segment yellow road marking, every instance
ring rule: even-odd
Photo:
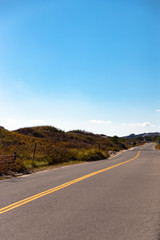
[[[124,162],[108,167],[91,173],[78,178],[70,181],[58,186],[47,190],[37,194],[24,199],[11,204],[7,206],[0,209],[0,214],[7,212],[13,209],[26,204],[37,199],[52,193],[64,188],[65,188],[71,185],[81,181],[90,177],[98,174],[109,170],[113,168],[117,167],[132,161],[138,158],[140,154],[141,151],[138,151],[137,155],[133,158]]]

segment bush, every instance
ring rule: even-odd
[[[50,165],[56,163],[64,162],[68,162],[68,161],[76,159],[74,153],[69,150],[68,148],[62,147],[56,147],[58,148],[54,148],[54,150],[50,156],[48,162]]]
[[[88,152],[84,154],[80,155],[79,160],[84,161],[93,161],[105,159],[109,156],[102,154],[104,153],[97,151],[93,151],[95,152]]]
[[[27,171],[27,169],[23,161],[19,159],[16,159],[16,160],[13,170],[15,170],[17,172],[24,172],[26,169]]]

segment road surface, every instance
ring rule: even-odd
[[[64,167],[23,177],[0,181],[0,240],[52,240],[150,240],[160,240],[160,151],[154,150],[154,144],[150,143],[136,148],[126,151],[111,159]]]

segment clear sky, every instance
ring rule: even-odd
[[[26,126],[51,125],[64,130],[80,129],[113,136],[114,135],[122,136],[134,133],[160,131],[160,4],[159,0],[51,0],[26,0],[20,1],[0,0],[0,125],[10,130]]]

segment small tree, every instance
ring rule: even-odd
[[[118,141],[119,139],[116,135],[112,137],[113,142],[116,144],[118,144]]]

